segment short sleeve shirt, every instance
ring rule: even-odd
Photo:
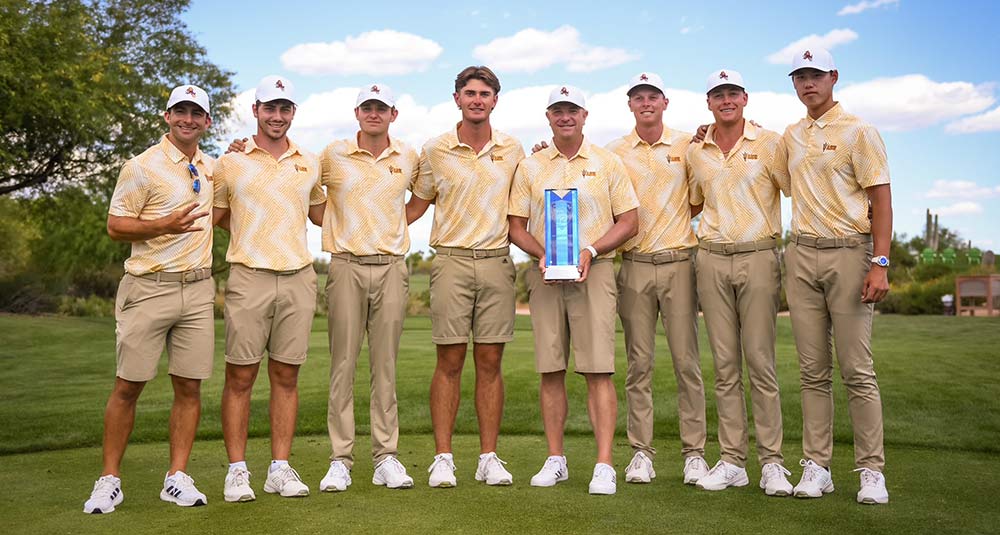
[[[775,158],[781,139],[776,132],[757,127],[746,119],[742,136],[726,156],[713,139],[715,129],[713,124],[709,129],[702,144],[690,144],[687,154],[688,177],[692,204],[704,204],[697,233],[699,239],[710,242],[729,243],[749,242],[781,236],[781,220],[780,197],[782,186],[779,176],[774,170]]]
[[[689,195],[689,187],[686,174],[686,152],[692,135],[664,127],[661,137],[651,145],[642,140],[634,130],[629,134],[610,143],[607,148],[622,159],[639,201],[638,220],[638,234],[623,245],[620,250],[648,254],[668,250],[688,248],[698,244],[692,228]]]
[[[495,249],[508,246],[508,223],[506,214],[511,185],[516,167],[524,157],[524,150],[516,139],[494,129],[491,133],[491,139],[478,154],[469,146],[458,141],[457,128],[429,141],[424,145],[420,158],[420,172],[412,193],[425,200],[433,200],[435,204],[433,223],[429,242],[431,246],[439,246],[474,249]]]
[[[313,262],[307,243],[308,210],[310,206],[324,203],[325,197],[319,179],[319,164],[316,156],[303,150],[290,140],[287,151],[276,159],[267,151],[259,147],[251,137],[243,152],[224,154],[217,163],[215,177],[215,207],[230,209],[231,236],[226,261],[254,268],[282,271],[299,269]]]
[[[528,231],[544,247],[545,225],[544,193],[546,189],[561,189],[576,188],[578,197],[578,224],[580,236],[580,248],[589,245],[603,237],[614,224],[614,217],[640,207],[632,183],[620,158],[612,152],[592,144],[585,140],[577,154],[570,159],[558,151],[554,144],[523,160],[517,169],[510,195],[509,215],[528,218]],[[599,258],[614,258],[615,250],[599,255]]]
[[[328,198],[323,224],[323,250],[333,253],[349,253],[361,256],[379,254],[402,255],[408,251],[410,244],[405,213],[405,195],[416,179],[419,161],[416,151],[401,141],[390,139],[390,145],[380,155],[374,155],[359,147],[356,138],[336,141],[325,148],[321,154],[322,181],[327,190]]]
[[[783,139],[787,152],[787,166],[791,180],[792,214],[792,232],[822,237],[832,237],[871,232],[871,223],[868,217],[869,201],[865,188],[891,183],[885,146],[877,130],[854,115],[846,113],[838,102],[819,119],[804,118],[786,129]]]
[[[214,160],[200,151],[190,160],[164,135],[160,142],[125,163],[120,173],[109,207],[109,215],[149,220],[157,219],[197,202],[194,212],[210,212],[213,204],[213,186]],[[204,230],[178,234],[168,234],[138,242],[133,242],[131,254],[124,264],[126,272],[138,276],[155,272],[179,272],[212,267],[212,229],[211,214],[194,223]],[[197,169],[200,191],[196,193],[193,188],[195,177],[189,169],[189,163]]]

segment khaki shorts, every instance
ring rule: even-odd
[[[191,379],[206,379],[211,376],[215,341],[214,305],[215,285],[211,277],[190,283],[157,281],[126,274],[119,284],[115,305],[116,329],[117,376],[125,380],[139,382],[149,381],[156,376],[158,364],[165,345],[168,357],[168,374]]]
[[[435,344],[454,344],[467,343],[471,334],[474,343],[505,343],[513,340],[515,308],[515,286],[516,270],[513,261],[509,255],[477,259],[460,256],[449,256],[438,254],[432,261],[430,286],[432,329],[432,339]]]
[[[305,362],[308,351],[310,334],[316,305],[317,277],[311,264],[292,274],[281,274],[267,270],[254,269],[241,264],[232,264],[225,294],[226,362],[239,365],[259,364],[266,350],[271,359],[293,365],[300,365]]]
[[[615,330],[617,294],[613,262],[608,259],[600,259],[592,263],[586,282],[580,283],[559,283],[545,286],[536,261],[526,274],[535,346],[536,371],[540,374],[567,370],[571,340],[576,373],[614,373],[615,355]]]

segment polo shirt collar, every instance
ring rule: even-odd
[[[658,144],[671,145],[671,130],[664,124],[660,138],[654,142],[651,146],[654,146]],[[641,143],[646,143],[638,134],[637,131],[634,127],[633,129],[626,137],[627,140],[632,148],[636,147]]]
[[[753,124],[750,119],[744,118],[744,128],[742,138],[751,141],[756,140],[759,134],[759,128]],[[714,141],[715,123],[709,126],[708,130],[705,135],[703,145],[711,144],[717,146]]]
[[[843,109],[838,101],[836,102],[832,108],[823,114],[820,118],[813,120],[807,116],[809,122],[809,126],[815,125],[820,128],[824,128],[829,124],[833,123],[843,115]]]
[[[591,143],[585,138],[577,154],[567,160],[571,160],[578,157],[590,159]],[[550,160],[554,159],[560,156],[566,157],[556,148],[554,140],[553,140],[550,146],[546,149],[550,151],[548,155]]]
[[[187,159],[186,155],[169,140],[166,134],[164,134],[159,145],[161,149],[172,162],[176,164]],[[199,147],[190,163],[198,164],[204,162],[204,155]]]

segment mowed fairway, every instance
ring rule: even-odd
[[[217,324],[216,374],[203,385],[203,418],[189,471],[209,498],[210,506],[184,510],[158,500],[167,455],[166,434],[171,395],[165,361],[140,400],[133,439],[123,466],[125,501],[113,515],[87,516],[80,512],[99,469],[103,407],[114,376],[114,323],[112,319],[0,316],[0,463],[0,485],[7,490],[0,512],[9,533],[161,533],[175,530],[236,533],[344,531],[351,532],[589,532],[612,533],[699,532],[997,532],[1000,521],[996,500],[1000,487],[1000,319],[876,316],[873,344],[884,404],[890,505],[864,508],[853,501],[857,488],[846,399],[839,377],[835,382],[836,402],[834,480],[838,490],[821,500],[767,499],[756,486],[760,466],[752,459],[748,466],[752,485],[719,493],[702,492],[681,484],[674,381],[663,334],[658,338],[658,369],[655,379],[658,478],[650,486],[625,485],[624,468],[631,455],[625,438],[624,355],[621,332],[618,336],[618,389],[620,404],[615,463],[620,478],[616,497],[589,497],[586,492],[593,461],[593,445],[585,407],[585,385],[580,377],[569,376],[570,414],[567,426],[570,480],[552,489],[532,489],[527,482],[545,458],[528,317],[519,317],[515,343],[509,344],[505,361],[507,400],[499,453],[516,478],[513,488],[487,488],[473,480],[478,443],[472,396],[474,377],[470,360],[465,373],[455,448],[460,486],[446,491],[426,487],[426,468],[434,452],[427,404],[428,386],[435,362],[428,317],[408,318],[398,361],[401,459],[417,483],[411,491],[392,491],[372,486],[368,436],[358,436],[353,486],[345,494],[316,493],[327,464],[326,395],[329,369],[325,317],[315,321],[309,357],[300,380],[301,413],[292,461],[315,493],[306,499],[283,500],[261,491],[268,458],[266,374],[260,375],[252,410],[249,460],[259,500],[249,504],[225,504],[221,498],[226,459],[221,440],[219,408],[223,374],[222,323]],[[778,371],[782,388],[786,464],[798,481],[801,431],[797,365],[787,316],[778,319]],[[364,351],[358,363],[355,406],[359,433],[367,433],[368,363]],[[709,463],[718,458],[714,395],[708,386]],[[707,385],[714,380],[708,346],[702,329],[702,364]]]

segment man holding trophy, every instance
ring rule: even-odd
[[[576,372],[585,376],[588,387],[588,410],[597,445],[597,462],[589,488],[590,494],[615,494],[616,474],[612,464],[612,445],[617,413],[617,400],[611,376],[614,372],[616,288],[612,259],[618,247],[638,233],[637,200],[627,172],[618,156],[585,140],[583,130],[587,114],[584,97],[578,88],[563,85],[550,92],[546,114],[553,133],[553,145],[522,161],[515,174],[509,203],[510,241],[540,261],[526,273],[535,343],[536,369],[541,375],[540,402],[549,455],[540,471],[531,480],[531,486],[552,486],[569,477],[563,449],[563,433],[568,410],[565,382],[571,339]]]

